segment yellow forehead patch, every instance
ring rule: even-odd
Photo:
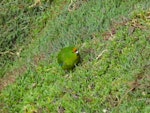
[[[78,50],[75,48],[73,48],[73,52],[76,52]]]

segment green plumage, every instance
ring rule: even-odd
[[[74,68],[77,63],[79,63],[80,59],[80,56],[76,48],[74,47],[66,47],[64,48],[60,51],[58,55],[58,59],[57,59],[60,66],[65,70],[70,70]]]

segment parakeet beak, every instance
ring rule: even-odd
[[[79,56],[79,51],[74,52],[78,55],[76,56]]]
[[[74,53],[79,54],[79,52],[77,51]]]

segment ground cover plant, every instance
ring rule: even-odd
[[[60,113],[92,113],[111,112],[115,113],[119,112],[126,113],[140,113],[138,112],[146,113],[150,112],[149,104],[150,104],[150,52],[150,12],[149,8],[150,4],[149,0],[135,0],[129,1],[119,0],[107,0],[103,1],[95,0],[85,1],[76,1],[72,3],[68,1],[64,4],[63,11],[56,16],[54,20],[48,21],[43,31],[37,36],[40,37],[30,44],[28,48],[21,52],[19,59],[14,62],[10,73],[8,73],[8,79],[11,73],[15,79],[12,84],[7,84],[7,87],[3,87],[0,94],[0,100],[1,112],[16,112],[35,113],[33,112],[41,113],[45,112]],[[73,71],[66,72],[61,69],[57,62],[57,55],[60,49],[69,45],[76,45],[81,55],[82,61]]]
[[[49,13],[49,10],[54,2],[51,0],[46,2],[46,1],[41,2],[41,4],[35,4],[34,1],[32,2],[29,0],[24,0],[20,1],[16,0],[13,1],[9,0],[1,0],[0,3],[0,48],[0,77],[3,77],[5,73],[6,71],[7,73],[7,68],[12,65],[13,61],[19,57],[22,50],[27,47],[24,47],[24,46],[30,43],[34,40],[35,40],[35,37],[38,32],[42,31],[46,24],[48,17],[52,17],[50,16],[54,13],[53,12]]]

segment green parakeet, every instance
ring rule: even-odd
[[[61,50],[58,54],[58,59],[57,59],[60,66],[65,70],[70,70],[74,68],[76,64],[78,64],[80,60],[80,56],[78,50],[74,47],[68,46],[70,47],[66,47]]]

